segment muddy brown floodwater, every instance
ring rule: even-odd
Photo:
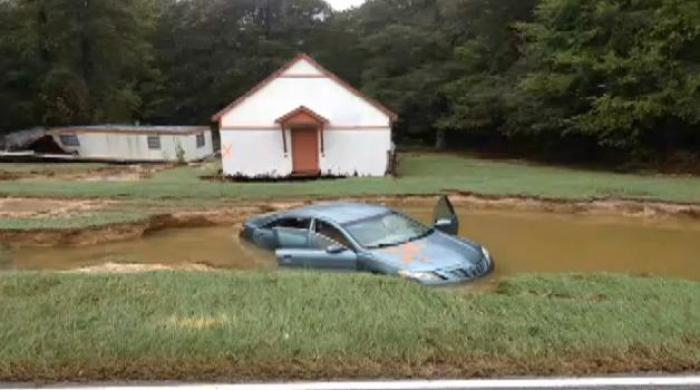
[[[241,242],[237,236],[238,229],[232,226],[171,229],[150,234],[140,239],[112,242],[87,246],[70,246],[48,247],[26,246],[10,251],[8,267],[21,270],[68,270],[111,263],[172,265],[176,267],[188,264],[200,264],[217,268],[247,270],[275,268],[276,262],[271,254],[245,242]]]
[[[496,258],[497,271],[489,280],[520,273],[603,272],[652,275],[700,280],[700,222],[691,220],[593,216],[539,212],[469,209],[460,212],[461,234],[487,246]],[[248,270],[276,268],[273,256],[238,240],[235,226],[174,229],[150,234],[142,239],[80,247],[21,247],[5,254],[6,259],[0,266],[6,269],[35,270],[63,270],[110,263],[132,263],[178,265],[196,263],[219,268]],[[403,208],[406,213],[428,223],[431,217],[431,210],[424,208]]]

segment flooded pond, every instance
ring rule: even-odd
[[[88,246],[42,247],[25,246],[10,252],[10,267],[21,270],[66,270],[107,263],[128,263],[177,265],[191,263],[199,263],[218,268],[249,270],[277,267],[273,255],[245,242],[241,242],[237,236],[238,228],[230,226],[218,227],[170,229],[153,233],[141,239],[106,243]]]
[[[677,220],[659,220],[635,218],[588,216],[534,212],[469,209],[460,211],[461,235],[485,244],[494,255],[497,265],[495,278],[522,273],[605,272],[655,275],[700,280],[700,222]],[[220,268],[248,270],[257,269],[274,269],[276,264],[272,255],[237,240],[235,227],[212,227],[214,228],[175,229],[154,233],[142,239],[83,247],[24,247],[9,252],[0,267],[20,270],[71,269],[110,262],[119,263],[170,264],[201,263]],[[405,208],[406,213],[425,222],[430,220],[432,212],[424,208]]]

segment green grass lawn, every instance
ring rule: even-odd
[[[424,195],[455,191],[472,192],[487,195],[515,195],[582,200],[596,198],[625,198],[662,201],[700,203],[700,178],[634,174],[620,174],[533,165],[516,161],[507,162],[486,160],[447,154],[420,154],[408,153],[401,156],[400,178],[351,178],[342,180],[283,183],[226,183],[200,180],[200,176],[209,175],[216,171],[216,166],[182,167],[162,172],[147,180],[128,182],[92,182],[39,180],[16,182],[0,182],[0,196],[57,197],[99,197],[141,199],[231,199],[240,200],[305,197],[328,197],[414,194]]]
[[[4,274],[0,279],[0,380],[162,379],[213,380],[360,377],[579,374],[653,370],[700,370],[700,283],[619,276],[525,276],[503,282],[495,292],[480,293],[428,288],[400,280],[373,276],[306,273],[184,273],[167,272],[132,275]]]

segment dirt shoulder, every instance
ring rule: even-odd
[[[239,225],[252,216],[264,213],[285,210],[317,202],[332,201],[346,201],[376,203],[398,208],[423,207],[432,208],[438,198],[434,196],[381,196],[377,197],[319,199],[304,199],[279,202],[237,202],[195,210],[180,209],[169,212],[145,213],[137,222],[113,223],[83,228],[41,228],[41,221],[53,218],[71,218],[86,215],[120,205],[118,200],[89,199],[85,200],[26,198],[10,198],[0,199],[0,218],[22,218],[28,220],[36,220],[38,228],[26,229],[0,229],[0,243],[15,245],[89,245],[112,241],[138,238],[152,232],[171,228],[198,227],[225,225]],[[645,201],[606,199],[586,201],[578,201],[525,197],[501,197],[464,193],[457,193],[449,196],[456,208],[489,209],[505,211],[532,211],[582,215],[620,216],[632,218],[657,219],[700,219],[700,205]]]
[[[331,380],[353,380],[405,378],[438,379],[493,379],[507,377],[548,377],[618,375],[630,373],[653,373],[676,374],[700,372],[700,365],[695,359],[678,357],[671,354],[651,353],[641,348],[628,354],[612,355],[604,353],[590,353],[586,356],[574,355],[523,360],[511,358],[468,356],[447,359],[436,357],[412,362],[387,360],[359,359],[296,360],[256,362],[244,362],[223,359],[204,362],[181,360],[145,361],[116,361],[97,364],[82,362],[41,368],[30,365],[8,365],[0,369],[0,378],[5,381],[20,382],[39,381],[49,383],[83,381],[154,381],[261,382]]]

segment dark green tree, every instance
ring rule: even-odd
[[[530,20],[537,0],[460,0],[450,3],[451,28],[465,37],[453,53],[460,65],[459,77],[445,85],[444,90],[449,100],[450,112],[442,117],[438,124],[441,129],[456,130],[477,136],[481,135],[496,136],[508,117],[507,99],[513,92],[513,85],[521,70],[515,66],[521,57],[521,44],[520,35],[514,28],[516,23]]]
[[[35,120],[34,104],[35,94],[38,84],[36,77],[45,67],[46,53],[39,53],[35,36],[27,35],[23,25],[30,22],[29,17],[41,18],[40,14],[27,15],[19,1],[0,1],[0,131],[9,131],[37,124]]]
[[[129,0],[114,1],[104,0],[14,0],[0,4],[4,14],[12,12],[12,21],[3,24],[4,33],[0,39],[0,50],[12,52],[12,60],[3,66],[11,68],[3,74],[2,82],[12,85],[20,80],[30,80],[21,87],[33,99],[21,99],[24,112],[31,112],[34,125],[45,125],[106,122],[126,122],[138,119],[143,115],[144,105],[142,94],[144,85],[157,78],[157,72],[153,67],[153,54],[149,35],[155,21],[149,13],[149,1]],[[18,114],[17,124],[24,122],[22,115]]]
[[[449,80],[457,76],[457,67],[453,60],[453,50],[459,40],[459,34],[449,30],[451,15],[446,14],[450,9],[450,2],[437,0],[371,0],[354,12],[359,39],[364,58],[362,73],[362,87],[365,92],[385,103],[399,114],[400,120],[395,127],[398,142],[424,143],[433,142],[441,149],[445,141],[435,125],[439,118],[447,111],[447,101],[441,87]]]
[[[199,123],[206,122],[211,115],[263,79],[299,52],[311,51],[313,42],[317,40],[331,16],[331,8],[322,0],[271,0],[267,1],[253,0],[183,0],[170,2],[159,24],[156,45],[160,67],[165,75],[164,96],[153,119],[157,121],[170,121]]]
[[[599,145],[628,153],[641,153],[650,149],[675,149],[690,145],[697,148],[700,117],[700,2],[680,0],[542,0],[538,6],[534,23],[522,23],[518,28],[525,36],[525,75],[520,79],[512,107],[515,111],[509,131],[543,133],[552,135],[593,137]]]

